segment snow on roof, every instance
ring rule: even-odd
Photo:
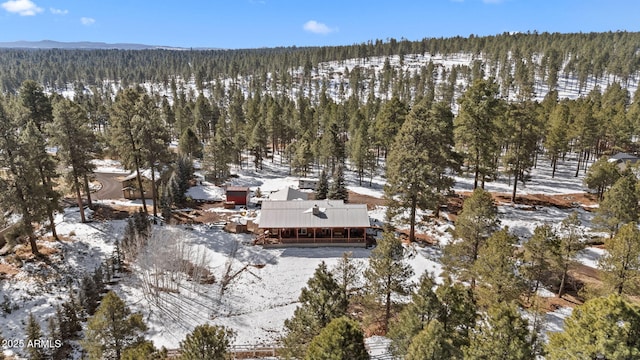
[[[145,169],[141,171],[141,173],[142,177],[147,178],[145,179],[151,180],[152,178],[150,169]],[[130,174],[122,179],[122,181],[125,181],[130,180],[136,178],[137,174],[136,170]],[[161,175],[158,171],[155,171],[155,177],[156,181],[160,179]]]
[[[226,192],[248,192],[250,191],[249,187],[235,186],[229,186],[226,188]]]
[[[321,228],[352,227],[366,228],[370,226],[366,204],[346,204],[341,200],[308,200],[306,201],[269,201],[263,202],[260,216],[259,225],[260,228]],[[309,211],[315,207],[320,211]]]
[[[636,157],[638,156],[632,155],[627,153],[619,152],[608,159],[609,162],[615,162],[619,160],[627,161],[631,161],[634,162],[639,160],[640,158]]]
[[[290,187],[287,187],[272,193],[269,196],[269,200],[282,201],[287,201],[299,199],[302,200],[308,200],[308,194],[304,192],[294,189]]]

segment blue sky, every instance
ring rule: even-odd
[[[94,41],[112,43],[124,42],[184,47],[245,48],[296,46],[348,45],[377,39],[400,38],[416,40],[428,37],[442,37],[497,34],[516,31],[561,32],[640,31],[640,1],[636,0],[397,0],[393,1],[329,0],[155,0],[0,0],[0,42],[21,40]]]

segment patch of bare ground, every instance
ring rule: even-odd
[[[348,202],[354,204],[366,204],[368,209],[371,210],[378,206],[382,206],[386,205],[386,200],[367,195],[361,194],[355,192],[349,191],[349,198]]]
[[[559,208],[573,208],[579,206],[586,206],[587,208],[598,203],[596,196],[586,193],[574,193],[570,194],[556,194],[552,195],[546,194],[531,194],[517,195],[515,203],[520,205],[541,206],[553,206]],[[507,204],[511,204],[511,194],[505,193],[491,192],[492,196],[498,205],[502,205]],[[463,197],[463,199],[470,196],[472,192],[468,191],[460,191],[456,193]]]
[[[110,205],[101,204],[99,205],[94,205],[94,211],[93,218],[98,221],[113,220],[122,220],[128,218],[132,214],[138,211],[138,207],[128,207],[124,206]]]

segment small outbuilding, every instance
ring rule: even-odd
[[[276,201],[281,201],[302,200],[308,200],[308,193],[303,192],[289,187],[286,188],[282,189],[272,193],[269,196],[269,200]]]
[[[614,162],[619,164],[624,163],[628,163],[626,162],[633,164],[637,163],[640,159],[639,157],[627,153],[619,152],[608,159],[609,162]]]
[[[151,199],[152,195],[152,182],[150,178],[150,172],[141,171],[141,176],[143,191],[140,191],[139,185],[137,179],[137,172],[134,171],[133,173],[125,177],[121,181],[122,187],[123,197],[130,200],[141,199],[144,194],[145,199]],[[158,175],[156,178],[157,179],[161,178]]]
[[[242,205],[246,206],[249,202],[250,194],[250,190],[248,187],[232,186],[228,186],[225,191],[226,195],[227,202],[233,202],[237,205]]]
[[[318,179],[304,178],[300,178],[298,184],[298,188],[301,189],[305,189],[316,190],[318,185],[319,181]]]

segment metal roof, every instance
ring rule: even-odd
[[[346,204],[341,200],[308,200],[306,201],[264,201],[262,205],[259,221],[259,228],[365,228],[370,226],[366,204]],[[313,210],[315,205],[316,209],[315,214]]]
[[[308,193],[303,192],[289,187],[286,188],[282,189],[272,193],[269,196],[269,200],[275,200],[279,201],[288,200],[296,200],[294,199],[308,200]]]

